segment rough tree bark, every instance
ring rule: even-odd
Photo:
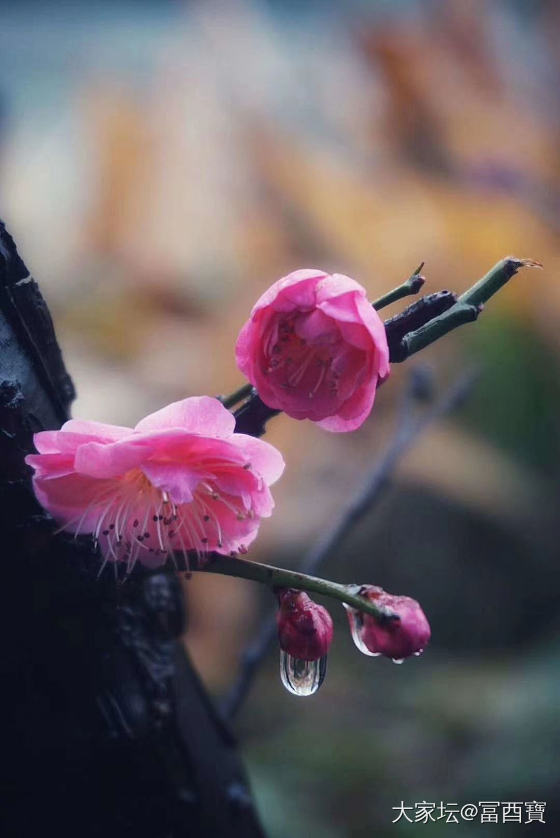
[[[66,420],[75,391],[63,363],[46,303],[23,263],[9,234],[0,222],[0,479],[5,628],[2,634],[3,689],[8,698],[2,745],[3,787],[2,816],[5,836],[29,836],[53,828],[59,836],[134,836],[140,838],[263,836],[234,740],[215,711],[180,642],[185,620],[183,596],[173,572],[136,572],[133,579],[120,586],[109,572],[97,579],[99,564],[89,541],[54,535],[54,526],[35,501],[24,456],[33,450],[32,435],[36,430],[57,428]]]

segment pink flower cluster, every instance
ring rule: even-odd
[[[217,399],[203,396],[190,398],[172,404],[144,418],[134,429],[90,421],[70,420],[59,430],[36,433],[34,439],[38,454],[26,456],[26,462],[35,469],[33,481],[37,499],[65,529],[76,534],[92,534],[101,547],[105,560],[126,562],[129,571],[137,560],[151,567],[161,565],[170,554],[194,551],[201,556],[212,550],[225,555],[237,552],[243,553],[256,536],[262,518],[270,516],[274,505],[269,487],[280,477],[284,468],[283,458],[273,446],[261,440],[234,432],[235,418]]]
[[[144,418],[133,428],[76,420],[67,421],[60,430],[35,433],[36,453],[25,458],[34,471],[33,484],[37,500],[69,533],[92,535],[107,561],[124,562],[129,573],[137,561],[154,568],[175,554],[182,554],[188,568],[190,552],[202,559],[211,552],[234,556],[245,552],[257,534],[261,520],[271,515],[274,505],[270,487],[284,471],[283,458],[274,447],[258,438],[235,432],[235,417],[216,399],[203,396],[178,401]],[[260,298],[239,335],[236,347],[237,364],[256,388],[263,404],[297,419],[310,419],[329,431],[343,432],[359,428],[371,412],[378,384],[390,374],[389,355],[384,326],[360,285],[348,276],[301,269],[276,282]],[[333,637],[333,623],[328,611],[300,590],[280,589],[277,622],[280,647],[293,664],[288,687],[295,694],[312,694],[323,680],[325,659]],[[346,605],[355,644],[364,654],[388,656],[398,661],[423,650],[430,638],[430,626],[419,604],[410,598],[394,596],[368,584],[359,593],[385,610],[395,613],[399,619],[383,620]],[[319,670],[299,665],[320,661]]]
[[[378,383],[389,375],[389,354],[383,321],[368,301],[364,288],[351,278],[340,274],[330,275],[318,270],[308,269],[295,271],[272,285],[256,303],[238,338],[236,352],[238,366],[256,388],[263,402],[271,408],[281,410],[295,419],[311,419],[325,429],[338,432],[351,431],[360,427],[371,412]]]

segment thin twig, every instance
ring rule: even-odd
[[[243,400],[251,396],[253,389],[253,384],[247,383],[229,395],[219,397],[219,399],[226,408],[230,409]]]
[[[356,495],[335,524],[312,547],[301,562],[300,571],[308,574],[316,571],[319,567],[340,545],[358,520],[374,507],[398,462],[430,425],[457,407],[469,393],[474,383],[476,373],[471,370],[460,376],[430,408],[419,416],[415,416],[412,407],[413,401],[418,397],[422,382],[420,370],[413,370],[401,404],[397,429],[387,449],[373,467],[363,487]],[[276,621],[272,615],[264,619],[254,641],[252,641],[242,656],[240,671],[231,689],[222,704],[222,711],[227,720],[234,717],[248,693],[257,670],[276,634]]]
[[[273,590],[277,588],[291,588],[319,594],[339,601],[347,605],[371,615],[381,621],[398,620],[398,614],[380,607],[374,602],[360,595],[360,585],[341,584],[300,572],[236,557],[225,557],[214,554],[206,564],[199,566],[191,566],[191,571],[207,572],[246,579],[264,584]]]
[[[405,297],[417,294],[425,283],[425,279],[420,273],[424,265],[423,261],[407,280],[399,286],[387,293],[383,295],[372,303],[373,308],[377,311]]]

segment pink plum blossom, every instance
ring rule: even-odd
[[[281,649],[297,659],[309,661],[317,660],[326,655],[333,639],[333,623],[329,612],[322,606],[316,603],[304,592],[291,589],[281,589],[278,594],[280,608],[277,614],[278,636]]]
[[[244,553],[257,534],[261,518],[270,516],[274,505],[269,488],[282,474],[284,463],[281,454],[270,444],[247,435],[234,433],[234,417],[217,399],[201,396],[175,402],[141,420],[134,429],[90,421],[70,420],[58,431],[45,431],[35,434],[34,441],[38,454],[26,456],[26,462],[34,468],[33,485],[38,502],[67,530],[76,534],[92,534],[101,547],[105,560],[126,562],[130,570],[137,560],[151,567],[164,563],[170,553],[194,551],[200,556],[212,550],[225,555],[237,552]]]
[[[391,619],[381,620],[369,614],[351,608],[347,608],[351,628],[356,644],[365,654],[386,656],[398,661],[415,654],[421,654],[430,640],[431,632],[429,623],[419,603],[410,597],[390,594],[379,587],[365,584],[360,590],[360,595],[364,596],[383,610],[396,614],[399,619]]]
[[[378,383],[390,375],[389,354],[384,326],[379,316],[368,301],[365,289],[354,280],[342,274],[330,275],[315,269],[297,270],[276,282],[264,293],[255,305],[237,340],[236,355],[238,366],[256,388],[263,402],[271,408],[281,410],[296,419],[311,419],[327,430],[339,432],[354,430],[362,424],[371,412]]]

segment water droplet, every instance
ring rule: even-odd
[[[401,659],[396,658],[392,658],[392,662],[395,664],[401,664],[404,662],[404,658],[399,658]]]
[[[294,657],[281,649],[280,656],[280,672],[283,685],[291,693],[298,696],[306,696],[314,694],[320,687],[325,677],[327,665],[327,655],[315,661],[308,661]]]
[[[414,656],[421,656],[423,654],[424,650],[425,649],[421,649],[413,653]]]
[[[362,637],[364,626],[363,613],[345,604],[344,607],[346,609],[349,619],[351,635],[355,645],[359,651],[368,656],[380,656],[382,652],[371,652],[366,645]]]

